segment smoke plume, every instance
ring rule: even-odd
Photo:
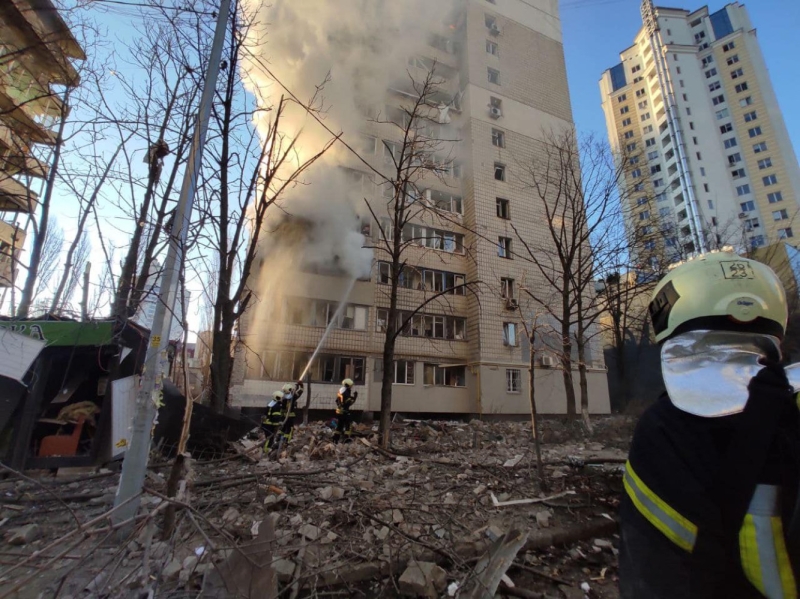
[[[383,110],[390,82],[408,79],[406,67],[408,57],[420,52],[433,25],[442,22],[453,6],[453,0],[244,0],[243,7],[249,27],[245,54],[242,59],[245,82],[251,90],[258,90],[262,103],[273,107],[287,90],[304,102],[316,95],[325,124],[356,149],[365,123],[364,108]],[[288,190],[276,206],[270,208],[262,237],[264,262],[260,296],[269,299],[280,293],[279,280],[304,267],[338,270],[356,279],[370,273],[372,254],[361,232],[361,220],[369,221],[369,212],[364,203],[364,192],[339,168],[353,156],[343,145],[337,144],[303,176],[303,183]],[[298,137],[298,162],[316,154],[332,136],[300,106],[291,105],[283,118],[281,130],[289,138]]]

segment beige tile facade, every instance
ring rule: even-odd
[[[427,317],[466,319],[464,340],[444,323],[445,339],[399,336],[395,359],[413,363],[393,388],[393,410],[405,413],[483,414],[528,414],[528,350],[518,338],[513,345],[504,344],[504,322],[519,325],[519,312],[508,309],[500,293],[502,277],[546,293],[545,283],[532,265],[518,256],[509,259],[498,256],[498,238],[512,238],[512,254],[521,253],[513,226],[527,242],[540,244],[548,235],[543,214],[521,182],[521,166],[543,156],[542,132],[564,130],[573,127],[559,25],[545,14],[558,15],[555,0],[499,0],[493,4],[474,0],[465,3],[454,30],[448,31],[454,53],[445,53],[428,46],[419,54],[453,68],[450,89],[461,92],[459,110],[453,110],[450,131],[459,134],[454,155],[461,177],[427,181],[421,187],[461,197],[463,212],[432,223],[433,216],[424,217],[419,224],[464,235],[464,252],[411,247],[404,256],[411,266],[463,275],[479,291],[462,296],[450,294],[430,303],[423,311]],[[279,324],[285,317],[259,319],[251,313],[242,322],[240,333],[250,350],[239,349],[233,392],[235,405],[264,406],[267,397],[284,379],[265,373],[255,355],[275,350],[311,353],[322,335],[323,327]],[[384,258],[381,250],[376,250],[371,280],[356,282],[348,303],[367,308],[365,330],[333,330],[321,353],[364,360],[358,371],[359,409],[379,411],[383,339],[378,323],[379,310],[388,304],[388,285],[381,284],[378,262]],[[346,281],[301,273],[286,292],[288,296],[338,301],[346,288]],[[561,373],[554,368],[536,367],[536,388],[542,413],[564,413],[566,409]],[[591,412],[604,414],[609,408],[606,375],[601,350],[593,351],[589,375]],[[331,410],[341,375],[354,373],[334,362],[338,370],[325,381],[312,382],[311,407]],[[429,292],[416,289],[400,289],[399,308],[414,310]],[[363,132],[379,139],[392,139],[391,126],[365,122]],[[270,347],[255,347],[262,327],[271,327],[275,341]],[[507,200],[511,219],[497,217],[497,198]],[[385,169],[379,143],[376,154],[364,156],[376,167]],[[492,144],[493,129],[503,131],[504,148]],[[495,164],[506,166],[506,181],[495,180]],[[379,198],[381,191],[366,185],[363,191],[367,197]],[[389,92],[385,104],[396,105],[403,100]],[[497,72],[499,84],[490,82],[488,68]],[[487,17],[495,20],[497,32],[487,29]],[[491,105],[499,105],[502,115],[491,115]],[[380,231],[373,221],[370,231],[374,239]],[[488,52],[487,42],[496,45],[496,55]],[[358,170],[357,161],[346,165]]]
[[[646,25],[636,35],[633,45],[620,53],[622,63],[604,73],[599,84],[611,145],[623,150],[630,141],[635,141],[642,153],[637,166],[655,196],[648,195],[648,206],[635,206],[631,227],[651,226],[658,243],[673,260],[702,248],[696,242],[701,239],[707,249],[731,244],[742,251],[797,237],[794,224],[800,205],[800,171],[755,33],[744,5],[734,1],[713,13],[706,6],[696,11],[651,6],[653,29]],[[631,110],[626,116],[619,115],[619,97],[627,97]],[[646,210],[650,218],[640,221],[639,213]]]

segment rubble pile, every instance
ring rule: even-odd
[[[542,437],[543,479],[538,474],[529,423],[406,421],[393,425],[391,451],[381,450],[373,430],[361,426],[353,444],[332,445],[329,431],[319,423],[297,428],[291,446],[276,460],[263,460],[257,440],[242,440],[230,456],[205,462],[189,461],[187,483],[172,501],[165,496],[170,464],[155,456],[145,484],[147,490],[133,530],[123,541],[109,518],[118,476],[110,470],[71,476],[30,473],[0,481],[0,598],[77,597],[288,597],[337,596],[386,597],[568,597],[617,597],[615,516],[631,423],[621,416],[597,419],[593,437],[586,439],[558,421],[545,421]],[[163,514],[177,503],[176,527],[166,539],[162,532]]]

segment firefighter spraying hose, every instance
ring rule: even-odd
[[[780,280],[768,266],[726,251],[708,253],[679,265],[658,283],[649,309],[657,342],[661,344],[661,363],[666,391],[642,416],[634,434],[623,480],[625,491],[621,507],[620,589],[623,599],[729,598],[796,598],[800,559],[800,511],[798,507],[798,483],[800,479],[800,416],[797,400],[798,367],[782,365],[780,343],[785,334],[788,317],[786,296]]]

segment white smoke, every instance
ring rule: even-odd
[[[304,102],[314,96],[318,85],[327,81],[317,96],[322,103],[324,123],[353,147],[357,147],[365,122],[363,107],[383,108],[389,82],[409,79],[406,70],[407,58],[423,49],[430,30],[443,21],[453,5],[453,0],[244,0],[244,10],[250,25],[243,69],[247,86],[263,95],[268,90],[264,103],[273,107],[287,90]],[[280,201],[280,209],[270,208],[263,237],[268,272],[280,277],[289,264],[294,268],[301,264],[338,267],[354,278],[367,275],[371,269],[372,251],[364,248],[365,239],[361,232],[361,219],[370,220],[363,193],[338,168],[350,154],[342,144],[337,144],[304,175],[303,184],[290,188]],[[280,130],[290,138],[298,136],[298,162],[314,155],[331,139],[331,135],[299,106],[290,106],[284,117]],[[304,223],[304,227],[286,226],[287,217]],[[293,247],[290,257],[280,250]]]

